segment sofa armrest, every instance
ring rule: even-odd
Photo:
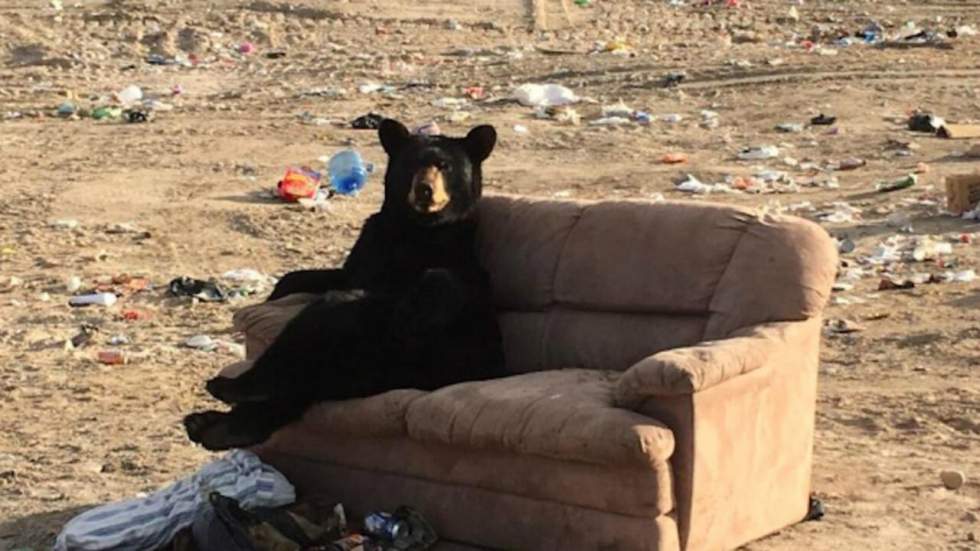
[[[767,323],[748,327],[734,332],[730,338],[703,342],[693,346],[662,351],[643,359],[632,366],[621,376],[615,391],[615,401],[618,406],[635,409],[646,399],[659,396],[677,396],[700,392],[733,378],[763,367],[774,352],[780,347],[791,346],[786,334],[794,325],[806,323],[806,321]]]

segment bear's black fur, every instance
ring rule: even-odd
[[[291,272],[279,280],[269,300],[299,292],[324,294],[293,318],[250,370],[235,379],[218,377],[207,382],[208,392],[233,407],[227,412],[209,411],[190,414],[183,420],[189,437],[212,451],[261,443],[277,429],[299,418],[310,405],[319,401],[364,397],[399,388],[433,389],[464,381],[493,378],[504,374],[501,338],[492,304],[489,277],[478,264],[475,248],[475,208],[482,191],[481,165],[495,146],[496,134],[492,126],[477,126],[464,138],[411,135],[401,123],[385,119],[378,132],[388,159],[382,209],[367,220],[342,269]]]

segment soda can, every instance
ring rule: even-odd
[[[392,542],[409,531],[409,525],[403,520],[394,518],[391,514],[383,512],[376,512],[367,515],[364,520],[365,532],[373,536]]]

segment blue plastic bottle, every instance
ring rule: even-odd
[[[345,149],[333,155],[328,162],[327,166],[331,188],[338,194],[349,195],[354,194],[364,186],[372,167],[365,164],[359,153],[351,149]]]

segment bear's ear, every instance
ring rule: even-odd
[[[470,130],[463,141],[465,149],[472,162],[477,163],[481,162],[489,157],[495,145],[497,135],[493,126],[487,125],[481,125]]]
[[[392,157],[403,148],[409,142],[411,135],[407,128],[401,123],[393,119],[384,119],[380,124],[378,132],[381,143],[386,153]]]

